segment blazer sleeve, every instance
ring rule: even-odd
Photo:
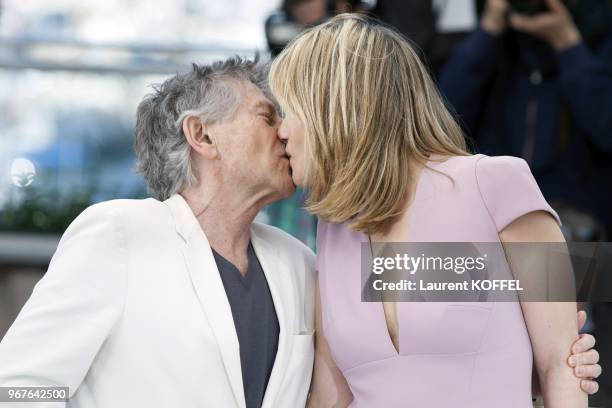
[[[73,395],[83,380],[102,345],[122,314],[127,285],[126,252],[122,230],[111,201],[90,207],[77,217],[65,232],[53,257],[47,272],[34,288],[33,292],[0,344],[0,386],[69,386],[69,396]],[[55,403],[48,406],[59,406]]]
[[[476,179],[482,199],[499,233],[515,220],[526,214],[536,211],[547,211],[561,226],[561,222],[558,215],[546,201],[536,182],[527,163],[521,158],[506,156],[495,157],[483,156],[476,162]]]

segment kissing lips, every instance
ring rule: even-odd
[[[292,174],[291,159],[291,155],[289,153],[285,152],[285,155],[284,153],[283,158],[287,159],[289,166],[288,165],[290,174]]]

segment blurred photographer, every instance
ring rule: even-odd
[[[328,16],[329,9],[327,0],[283,0],[282,4],[280,9],[269,16],[265,23],[265,29],[266,37],[270,51],[273,57],[279,54],[288,42],[300,33],[303,29],[323,22]]]
[[[453,53],[441,71],[439,79],[441,89],[458,114],[469,135],[474,138],[479,151],[488,154],[505,154],[523,157],[531,166],[547,200],[559,202],[589,215],[596,221],[593,225],[603,224],[608,236],[612,236],[612,189],[609,181],[612,176],[612,107],[612,36],[610,30],[610,6],[608,0],[562,0],[486,0],[480,25]],[[571,238],[585,240],[604,238],[601,232],[594,232]]]
[[[288,43],[303,30],[309,27],[322,23],[335,14],[349,12],[359,12],[367,10],[364,4],[361,0],[338,0],[334,1],[326,0],[283,0],[280,9],[268,17],[265,23],[265,31],[269,49],[273,58],[279,54]]]
[[[559,209],[572,215],[564,219],[567,240],[596,241],[612,237],[612,58],[611,8],[608,0],[484,0],[480,2],[481,17],[479,27],[457,47],[441,71],[439,77],[440,88],[456,111],[464,128],[474,140],[478,151],[490,155],[504,154],[522,157],[527,160],[546,198]],[[609,326],[610,304],[593,304],[593,313],[602,356],[602,366],[609,367],[612,339]],[[600,380],[601,390],[596,397],[606,406],[612,405],[610,376],[605,373]]]

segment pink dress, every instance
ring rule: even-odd
[[[333,358],[345,377],[354,397],[351,407],[481,408],[531,408],[532,349],[519,302],[459,303],[409,302],[397,303],[400,353],[396,351],[389,336],[381,303],[361,302],[360,244],[368,241],[367,235],[350,231],[346,224],[331,224],[319,221],[317,237],[317,262],[322,305],[323,331],[329,344]],[[559,223],[559,217],[546,202],[524,160],[511,157],[474,156],[454,157],[442,163],[429,162],[428,166],[445,173],[455,180],[454,188],[446,177],[426,168],[421,174],[413,204],[407,242],[499,242],[498,233],[520,216],[538,210],[548,211]]]

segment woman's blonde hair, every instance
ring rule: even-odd
[[[323,24],[307,30],[294,40],[273,62],[269,78],[270,89],[283,109],[301,121],[305,125],[306,184],[310,190],[306,208],[328,222],[341,223],[350,220],[350,229],[370,233],[385,232],[404,210],[410,187],[410,158],[424,164],[432,154],[444,156],[468,155],[465,140],[460,127],[449,112],[422,62],[412,46],[396,31],[371,18],[354,14],[341,14]]]

